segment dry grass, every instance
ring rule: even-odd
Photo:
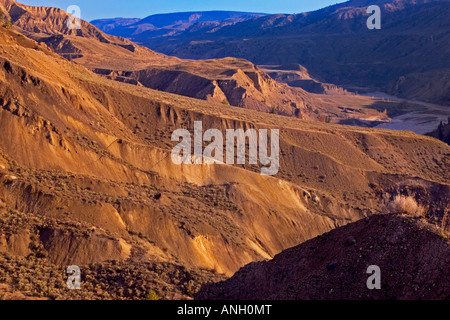
[[[444,214],[440,224],[439,226],[439,223],[436,223],[436,226],[442,238],[448,239],[450,232],[450,230],[448,230],[450,225],[450,207],[448,207],[444,210]]]
[[[424,217],[427,211],[427,209],[423,206],[418,204],[414,197],[412,196],[397,195],[390,200],[384,200],[382,207],[382,213],[399,214],[404,214],[416,217]]]

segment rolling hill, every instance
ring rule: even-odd
[[[266,14],[229,11],[204,11],[202,12],[184,12],[161,14],[154,14],[142,19],[129,19],[125,18],[107,19],[100,19],[91,21],[92,24],[106,33],[123,37],[130,37],[138,35],[154,38],[163,38],[168,36],[172,36],[180,34],[188,30],[197,29],[201,27],[217,28],[264,16]]]
[[[449,105],[450,101],[449,61],[450,49],[450,26],[449,22],[450,4],[449,0],[379,0],[373,1],[353,0],[316,11],[290,15],[282,14],[265,16],[218,28],[191,30],[164,39],[151,37],[144,34],[132,36],[131,39],[159,52],[180,57],[197,59],[231,57],[245,58],[258,65],[275,65],[300,64],[308,69],[310,73],[321,81],[351,87],[368,87],[372,90],[383,90],[393,95],[414,99]],[[380,5],[382,13],[382,30],[367,30],[366,21],[369,15],[365,11],[369,5]]]
[[[310,112],[305,108],[307,97],[306,92],[277,83],[251,63],[242,59],[223,59],[200,62],[183,60],[163,55],[139,46],[126,39],[105,34],[93,25],[82,20],[82,29],[68,29],[66,23],[69,16],[66,12],[53,8],[27,6],[7,0],[3,6],[15,29],[39,42],[44,42],[56,52],[68,59],[81,64],[102,75],[116,80],[205,100],[268,112],[274,110],[290,115],[303,113],[306,118],[317,118],[316,114]]]
[[[80,30],[69,30],[66,25],[68,14],[61,10],[52,8],[25,6],[13,1],[7,0],[4,6],[10,16],[16,30],[39,42],[44,43],[66,59],[76,62],[105,77],[118,81],[199,99],[221,103],[225,107],[229,105],[270,113],[274,113],[317,121],[338,123],[350,119],[356,119],[362,122],[373,123],[390,120],[379,106],[382,102],[376,99],[351,95],[339,96],[313,95],[300,88],[294,88],[273,80],[261,69],[244,59],[228,58],[195,61],[166,56],[135,44],[123,38],[105,34],[94,26],[84,21]]]
[[[142,48],[127,40],[107,35],[87,23],[81,31],[64,30],[64,13],[56,9],[27,7],[8,0],[1,0],[1,8],[13,22],[13,29],[0,28],[0,295],[11,296],[18,292],[29,298],[70,299],[144,299],[151,290],[163,299],[191,298],[203,283],[221,281],[249,263],[270,259],[281,252],[332,230],[380,212],[380,202],[400,194],[407,195],[428,208],[422,223],[443,223],[450,200],[450,146],[436,139],[404,131],[395,131],[345,126],[278,115],[185,96],[108,78],[93,71],[96,63],[102,66],[110,60],[113,67],[120,67],[119,60],[127,68],[141,59],[144,66],[152,59],[157,63],[190,63]],[[177,142],[171,139],[174,129],[185,128],[193,132],[195,121],[202,121],[205,129],[280,129],[280,170],[276,176],[262,176],[258,165],[193,164],[175,165],[169,157]],[[67,291],[64,286],[65,268],[74,263],[83,270],[82,290]],[[195,61],[195,65],[210,72],[221,69],[209,68],[208,64],[230,63],[248,65],[247,61],[228,59],[216,61]],[[68,60],[62,52],[64,45],[80,48],[82,57]],[[271,90],[282,90],[283,86],[275,84]],[[54,39],[63,46],[51,45],[50,39]]]
[[[0,127],[1,173],[0,196],[2,208],[2,251],[19,264],[30,261],[46,268],[75,264],[89,269],[111,260],[117,261],[174,263],[187,268],[207,269],[230,275],[242,266],[252,261],[270,258],[282,250],[378,211],[381,194],[413,191],[420,201],[430,207],[429,219],[442,219],[448,193],[450,146],[434,139],[405,132],[376,130],[309,122],[216,104],[104,79],[81,66],[63,59],[44,46],[15,32],[2,29],[0,35]],[[192,128],[194,120],[202,120],[205,126],[223,130],[231,128],[280,128],[280,172],[274,177],[263,178],[256,167],[219,165],[176,166],[168,158],[174,143],[169,139],[174,128]],[[50,293],[35,288],[31,290],[46,297]],[[20,281],[12,286],[27,291]],[[167,298],[160,286],[155,286],[156,291]]]
[[[305,300],[445,300],[449,298],[450,292],[449,270],[447,266],[450,262],[450,246],[448,240],[435,229],[411,217],[388,215],[376,215],[334,230],[328,233],[282,252],[270,261],[251,263],[240,270],[231,278],[219,283],[204,285],[195,298],[210,300]],[[367,273],[368,267],[376,265],[380,271],[380,289],[369,290],[367,283],[372,272]],[[409,243],[405,248],[404,243]]]

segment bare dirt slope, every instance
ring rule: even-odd
[[[69,15],[60,9],[52,8],[27,6],[11,1],[2,1],[15,28],[38,41],[44,42],[64,57],[77,62],[103,75],[116,80],[142,85],[151,88],[205,100],[267,112],[274,110],[288,114],[294,114],[295,110],[305,114],[305,118],[318,118],[315,114],[305,109],[305,102],[308,98],[306,92],[277,83],[247,60],[231,58],[196,62],[166,56],[137,45],[126,39],[106,34],[87,22],[82,21],[81,30],[69,29],[66,24]]]
[[[306,121],[217,104],[106,79],[57,55],[45,46],[14,31],[0,28],[0,191],[1,216],[6,222],[1,224],[1,253],[6,257],[27,257],[23,263],[37,259],[36,263],[63,268],[70,264],[87,265],[103,264],[111,260],[127,263],[170,263],[187,268],[230,275],[249,262],[271,258],[281,251],[338,227],[378,212],[381,196],[385,193],[412,193],[422,203],[431,207],[426,217],[441,219],[449,202],[450,147],[435,139],[410,133],[349,127]],[[175,144],[170,138],[174,129],[185,127],[191,130],[195,120],[202,120],[205,129],[280,128],[280,172],[274,177],[261,177],[258,167],[246,165],[173,165],[169,154]],[[0,280],[22,291],[28,291],[20,279],[5,276]],[[55,284],[43,275],[46,285],[55,289]],[[32,283],[32,292],[40,292],[38,284]],[[125,282],[115,289],[128,288]],[[20,219],[32,219],[30,223],[22,223]],[[7,258],[4,266],[14,263]],[[125,296],[132,299],[134,291]]]
[[[197,299],[284,300],[298,300],[387,299],[431,299],[448,300],[450,296],[450,242],[433,228],[423,222],[404,216],[376,215],[334,230],[300,245],[282,252],[271,261],[251,263],[240,270],[230,279],[219,283],[205,285],[196,296]],[[367,268],[372,265],[377,265],[381,272],[381,288],[372,290],[367,289],[367,279],[371,276],[373,271],[367,274]]]
[[[342,94],[340,95],[350,94],[344,89],[332,84],[324,83],[311,76],[305,67],[299,64],[288,64],[284,65],[263,65],[259,67],[275,80],[279,82],[285,83],[292,87],[298,87],[303,89],[308,92],[322,94],[327,94],[331,95]]]
[[[354,119],[373,121],[388,121],[389,117],[372,106],[378,103],[374,98],[348,96],[340,100],[328,96],[324,102],[321,96],[312,95],[300,88],[295,88],[279,82],[275,81],[259,68],[247,60],[227,57],[221,59],[199,60],[185,60],[163,55],[119,37],[108,35],[83,20],[81,30],[69,30],[66,24],[69,15],[60,9],[26,6],[8,0],[5,6],[16,30],[38,41],[43,42],[63,57],[80,64],[107,78],[172,93],[204,100],[270,113],[275,113],[305,119],[336,123],[344,119]],[[346,107],[357,110],[351,113],[344,111]]]

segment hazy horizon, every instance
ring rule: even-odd
[[[265,0],[258,1],[254,0],[247,0],[243,1],[233,0],[228,1],[224,4],[202,0],[190,0],[192,1],[180,0],[159,2],[153,1],[130,0],[125,7],[122,1],[104,1],[106,0],[94,1],[80,0],[75,2],[71,0],[56,1],[52,0],[20,0],[17,2],[27,5],[37,6],[56,7],[65,10],[71,5],[77,5],[81,8],[82,20],[91,21],[96,19],[119,18],[143,18],[155,14],[197,11],[233,11],[263,13],[271,14],[280,13],[292,14],[316,10],[331,5],[344,2],[346,1],[317,0],[319,1],[294,0],[281,0],[279,1]]]

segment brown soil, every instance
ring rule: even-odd
[[[388,299],[427,299],[449,300],[450,296],[450,243],[445,236],[426,223],[405,216],[376,215],[334,230],[291,249],[285,250],[270,261],[252,263],[239,270],[231,279],[218,283],[205,285],[195,297],[199,299],[217,299],[262,300],[266,299],[297,300]],[[381,273],[381,289],[368,290],[366,281],[373,273],[367,274],[367,268],[372,265],[380,266]]]
[[[317,121],[337,123],[343,119],[357,119],[371,121],[386,121],[390,119],[384,113],[368,107],[377,104],[376,100],[366,97],[357,97],[349,96],[332,85],[325,85],[323,93],[334,92],[344,97],[325,97],[323,100],[321,95],[312,95],[300,88],[295,88],[273,80],[263,71],[247,60],[227,57],[222,59],[198,60],[185,60],[163,55],[133,43],[126,39],[105,34],[94,26],[84,21],[81,30],[69,30],[65,24],[67,15],[64,11],[52,8],[26,6],[9,0],[4,6],[11,16],[14,28],[39,42],[44,43],[65,58],[80,64],[101,75],[114,80],[199,99],[270,113],[274,113]]]
[[[15,266],[33,269],[36,261],[65,278],[60,272],[69,264],[96,265],[98,272],[112,261],[118,262],[123,270],[134,270],[129,263],[141,262],[135,268],[145,268],[148,263],[166,263],[202,274],[196,284],[224,273],[228,277],[248,263],[272,258],[281,251],[339,227],[379,212],[382,195],[408,194],[429,208],[426,219],[442,223],[450,199],[450,146],[433,138],[402,132],[335,125],[270,114],[182,96],[107,79],[56,54],[45,45],[12,30],[0,28],[0,187],[1,224],[0,229],[0,249],[4,270],[9,270],[2,280],[14,290],[28,290],[15,280],[20,275]],[[174,165],[170,159],[170,152],[176,143],[171,141],[172,130],[180,128],[192,129],[196,120],[203,121],[204,128],[230,129],[273,128],[280,129],[280,172],[274,177],[261,177],[259,166],[241,165]],[[169,282],[173,294],[184,282]],[[30,291],[39,292],[40,285],[32,283]],[[110,297],[125,297],[122,293],[110,291]],[[174,297],[154,288],[163,297]],[[52,283],[49,288],[61,288]]]

